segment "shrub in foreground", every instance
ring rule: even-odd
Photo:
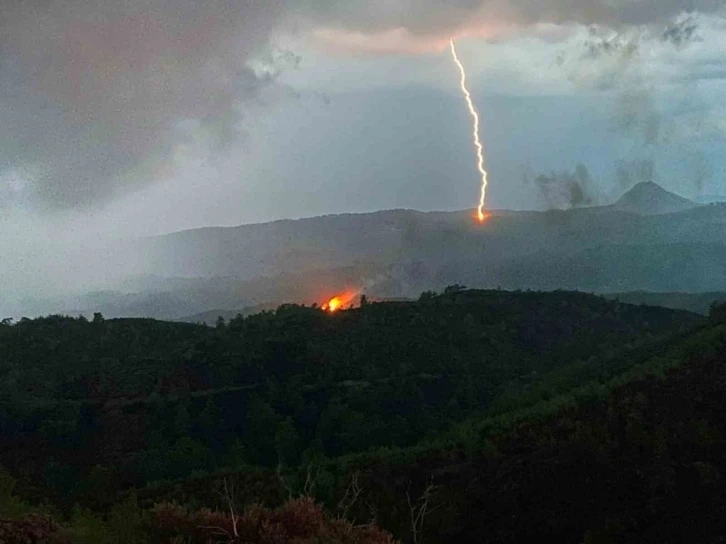
[[[289,500],[284,506],[274,510],[254,505],[239,514],[232,511],[223,512],[204,509],[193,512],[184,507],[168,503],[157,505],[152,512],[153,530],[161,543],[184,542],[199,544],[210,544],[214,542],[226,542],[252,544],[286,544],[292,542],[299,544],[394,544],[392,536],[372,525],[356,526],[345,520],[331,516],[310,497]]]

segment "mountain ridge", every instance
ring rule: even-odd
[[[234,309],[291,302],[321,303],[335,295],[351,289],[379,297],[417,297],[423,291],[440,290],[453,283],[479,288],[538,289],[575,289],[601,293],[632,291],[681,292],[726,291],[726,204],[699,206],[651,183],[634,187],[620,201],[638,203],[643,214],[619,209],[614,205],[566,210],[528,211],[495,210],[483,225],[474,220],[472,210],[453,212],[425,212],[403,209],[356,214],[343,214],[231,227],[209,227],[135,241],[116,254],[131,280],[114,287],[106,294],[33,305],[34,314],[65,312],[91,314],[96,310],[117,317],[145,316],[155,304],[164,307],[148,317],[179,319],[225,308]],[[664,204],[676,203],[682,210],[663,214]],[[136,269],[126,263],[138,263]]]
[[[590,212],[599,211],[651,214],[674,213],[705,205],[686,198],[667,190],[657,183],[650,181],[638,183],[626,192],[613,204],[575,207],[563,210],[556,209],[534,210],[516,210],[505,208],[487,210],[491,214],[497,216],[528,215],[545,214],[554,212],[567,213],[578,211]],[[232,225],[203,226],[179,230],[143,238],[147,240],[152,240],[199,232],[220,231],[229,231],[240,229],[279,226],[291,224],[301,224],[310,222],[352,218],[358,219],[404,215],[449,218],[461,217],[467,219],[475,216],[476,209],[446,210],[420,210],[413,208],[391,208],[369,211],[332,213],[295,218],[285,218]],[[683,207],[675,210],[659,212],[645,208],[632,210],[626,208],[637,200],[645,197],[658,200],[667,199],[680,203]]]
[[[621,197],[612,207],[617,210],[647,215],[654,215],[672,213],[683,211],[700,206],[699,204],[667,190],[654,182],[650,181],[638,183]]]

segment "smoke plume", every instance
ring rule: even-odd
[[[655,177],[655,166],[652,160],[642,159],[627,161],[620,161],[616,168],[616,178],[620,193],[627,191],[639,183],[654,181]]]
[[[553,172],[549,174],[540,174],[533,180],[539,193],[549,209],[567,209],[593,205],[599,202],[599,195],[587,169],[583,164],[578,164],[573,171]]]

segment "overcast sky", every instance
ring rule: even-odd
[[[457,87],[458,76],[447,49],[449,37],[455,37],[481,119],[490,179],[489,207],[523,209],[570,205],[557,188],[558,179],[578,178],[593,202],[608,202],[636,182],[651,179],[686,196],[726,193],[724,130],[726,126],[726,13],[720,0],[270,0],[8,0],[0,8],[0,279],[28,277],[33,266],[53,270],[46,257],[80,241],[148,235],[206,225],[228,225],[339,212],[399,208],[453,210],[474,207],[479,192],[468,116]]]

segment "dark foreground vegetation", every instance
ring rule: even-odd
[[[418,302],[375,303],[333,314],[314,308],[290,305],[212,327],[147,320],[114,320],[53,317],[0,324],[0,541],[137,542],[348,542],[352,543],[405,542],[718,542],[726,533],[726,495],[721,475],[726,474],[726,307],[715,306],[708,319],[687,312],[625,304],[579,293],[514,293],[498,291],[467,291],[454,287],[441,296],[426,292]]]

